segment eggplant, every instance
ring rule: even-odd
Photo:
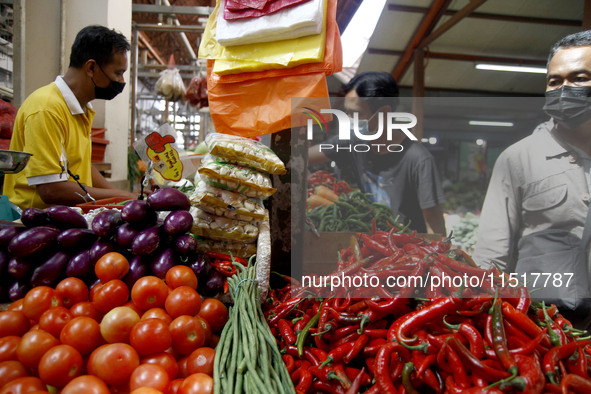
[[[116,231],[118,226],[122,223],[121,214],[120,210],[114,209],[102,211],[94,218],[92,222],[91,227],[95,234],[101,237],[107,237],[111,235]]]
[[[138,255],[147,255],[152,253],[159,247],[161,239],[160,226],[153,226],[141,231],[133,240],[131,244],[131,249],[133,254]]]
[[[209,257],[204,254],[200,253],[195,256],[195,258],[190,262],[189,266],[200,280],[208,277],[210,269],[210,261]]]
[[[78,228],[72,228],[62,231],[57,237],[57,241],[60,246],[68,250],[79,250],[86,249],[90,248],[93,243],[97,240],[97,237],[92,230],[88,229]]]
[[[64,273],[67,265],[71,257],[66,252],[58,251],[45,262],[36,268],[34,270],[31,277],[31,286],[49,286],[55,283]]]
[[[30,228],[40,226],[45,226],[50,224],[48,213],[44,210],[37,208],[30,207],[23,210],[20,220],[25,226]]]
[[[73,256],[68,262],[66,266],[66,276],[71,277],[83,278],[87,278],[90,274],[94,272],[94,264],[90,258],[90,250],[84,250]]]
[[[129,262],[129,271],[125,276],[123,280],[128,286],[131,289],[137,280],[142,277],[148,275],[149,269],[149,265],[147,261],[146,262],[147,256],[134,256]]]
[[[193,217],[188,211],[182,210],[178,210],[170,213],[164,220],[163,225],[163,229],[167,234],[172,235],[182,234],[186,233],[192,229],[193,223]]]
[[[20,233],[27,229],[26,227],[21,225],[14,225],[10,224],[0,228],[0,248],[4,249],[8,247],[10,241],[16,236]]]
[[[14,257],[8,261],[7,269],[7,273],[12,277],[16,279],[23,280],[29,278],[35,267],[30,261],[24,260]]]
[[[116,231],[114,236],[114,240],[120,247],[125,248],[129,248],[134,238],[141,232],[130,223],[124,223],[118,227]]]
[[[105,239],[100,239],[99,237],[91,247],[89,251],[89,256],[93,265],[101,257],[107,253],[116,251],[115,245],[109,240]]]
[[[26,257],[42,251],[52,246],[60,232],[61,231],[53,227],[42,226],[28,229],[20,233],[11,239],[8,245],[8,251],[17,257]]]
[[[59,205],[48,207],[46,210],[50,223],[58,228],[63,230],[70,228],[88,228],[88,224],[84,216],[74,209],[66,206]]]
[[[174,249],[177,254],[183,257],[186,257],[195,252],[197,247],[197,241],[193,235],[189,234],[183,234],[176,239],[174,243]]]
[[[161,188],[151,193],[147,198],[147,202],[150,207],[157,211],[164,211],[189,210],[191,205],[188,197],[182,192],[174,188]]]
[[[154,275],[162,279],[164,279],[169,269],[178,264],[177,260],[172,249],[173,248],[166,248],[157,256],[151,264],[151,270]]]
[[[225,277],[215,269],[210,271],[209,275],[206,281],[204,281],[203,285],[200,292],[201,293],[206,296],[214,296],[224,290],[223,289]]]
[[[15,281],[10,287],[8,293],[9,297],[11,301],[16,301],[25,297],[25,296],[30,289],[31,288],[29,284],[25,281]]]
[[[0,278],[3,278],[7,271],[7,269],[8,263],[11,257],[10,256],[7,251],[1,250],[0,251]]]
[[[149,206],[146,200],[132,200],[125,204],[121,211],[121,216],[123,220],[130,223],[146,225],[151,225],[156,223],[158,217],[157,213],[154,209]]]

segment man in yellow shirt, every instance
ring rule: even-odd
[[[123,75],[128,66],[127,53],[131,46],[122,34],[102,26],[88,26],[81,30],[76,37],[71,51],[69,68],[63,77],[59,75],[54,82],[35,91],[25,100],[19,109],[14,126],[10,149],[33,154],[24,170],[19,173],[5,176],[3,191],[13,203],[24,209],[28,207],[44,208],[51,205],[75,205],[85,201],[82,196],[86,194],[76,182],[76,177],[94,199],[117,197],[136,198],[135,194],[115,188],[91,165],[91,127],[95,113],[90,104],[93,99],[110,100],[122,91],[125,85]]]

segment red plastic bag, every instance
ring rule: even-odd
[[[17,112],[17,109],[11,104],[3,100],[0,100],[0,138],[5,138],[10,139],[12,135],[13,127]]]
[[[258,17],[276,12],[282,9],[296,5],[311,0],[267,0],[262,8],[249,7],[240,9],[238,8],[232,8],[236,3],[241,4],[236,1],[226,0],[223,17],[227,20],[232,20]],[[262,0],[256,3],[262,3],[265,1]],[[232,7],[228,6],[232,3]]]
[[[185,94],[185,99],[193,106],[199,108],[208,107],[207,77],[202,77],[194,76],[191,80]]]
[[[255,9],[260,10],[264,8],[267,4],[274,0],[228,0],[226,3],[226,7],[232,10]]]

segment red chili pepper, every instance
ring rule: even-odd
[[[518,372],[517,364],[513,356],[509,353],[503,320],[501,305],[501,299],[499,298],[493,303],[492,316],[492,346],[498,358],[504,367],[511,375],[516,376]]]
[[[294,308],[298,306],[298,304],[304,300],[303,298],[294,298],[270,310],[266,314],[267,318],[267,322],[269,326],[274,326],[281,319],[286,317]]]
[[[558,366],[558,362],[563,359],[572,355],[578,347],[584,347],[590,344],[591,340],[585,340],[583,341],[576,341],[565,344],[561,346],[551,348],[543,357],[542,367],[544,372],[549,378],[551,382],[556,384],[556,379],[555,379]]]
[[[312,385],[312,388],[313,392],[320,392],[332,394],[343,394],[346,392],[345,391],[340,384],[331,383],[327,382],[324,382],[320,380],[316,380]]]
[[[344,337],[339,340],[332,343],[332,346],[336,346],[337,347],[344,344],[356,341],[358,337],[359,339],[360,334],[356,331]]]
[[[421,377],[419,377],[422,382],[426,384],[433,389],[435,393],[440,394],[443,392],[442,381],[439,380],[439,379],[431,369],[426,369]]]
[[[313,382],[313,377],[311,373],[308,369],[299,368],[290,375],[292,381],[296,386],[295,388],[297,393],[305,393],[309,392]]]
[[[373,239],[370,235],[366,234],[361,234],[361,240],[363,245],[380,254],[384,256],[389,256],[397,249],[392,249],[387,245],[380,243]]]
[[[522,355],[528,355],[532,354],[535,350],[538,344],[541,342],[545,335],[545,332],[541,332],[537,337],[523,345],[522,347],[511,349],[508,351],[513,355],[521,354]],[[485,349],[485,355],[489,358],[496,358],[496,354],[493,349]]]
[[[332,339],[333,343],[353,333],[357,333],[358,327],[354,325],[349,325],[351,326],[342,327],[336,330],[334,334],[331,339]]]
[[[417,376],[419,377],[433,364],[437,361],[437,356],[434,354],[428,354],[422,361],[417,368]]]
[[[465,369],[460,367],[462,364],[460,357],[452,347],[448,346],[446,349],[446,356],[450,364],[454,378],[455,383],[461,388],[467,388],[471,386]]]
[[[215,252],[207,252],[206,255],[211,258],[215,259],[232,261],[233,260],[243,265],[248,265],[248,261],[244,259],[239,257],[221,253]]]
[[[357,374],[353,380],[350,387],[349,388],[346,393],[347,394],[355,394],[359,393],[363,382],[368,380],[368,378],[371,383],[371,380],[367,374],[365,372],[365,368],[362,368]],[[364,383],[367,384],[369,383]]]
[[[376,356],[375,363],[375,375],[376,383],[381,393],[398,393],[391,378],[389,371],[390,369],[390,362],[392,351],[398,351],[403,346],[398,343],[394,342],[389,342],[382,347]]]
[[[312,366],[314,366],[318,367],[321,363],[315,355],[311,352],[311,348],[305,347],[303,349],[302,355],[305,360],[309,361]],[[285,347],[285,352],[295,358],[300,358],[297,347],[292,345],[289,345]]]
[[[516,306],[515,307],[516,310],[522,313],[527,314],[530,306],[531,304],[531,299],[527,287],[523,286],[521,286],[518,291],[519,297],[519,301],[518,301]]]
[[[345,389],[349,389],[351,385],[351,381],[346,373],[344,366],[342,363],[336,363],[333,367],[331,373],[330,371],[328,375],[329,379],[334,379],[338,380]]]
[[[456,312],[462,301],[454,296],[446,298],[438,299],[422,309],[408,314],[395,321],[390,328],[388,335],[388,340],[392,341],[396,340],[402,342],[408,343],[414,341],[416,338],[408,338],[408,334],[412,332],[416,329],[431,321]]]
[[[587,393],[591,392],[591,380],[587,379],[575,374],[567,374],[562,380],[560,386],[561,390],[563,394],[567,394],[571,392],[569,389],[572,389],[577,392],[583,393]]]
[[[279,331],[285,342],[289,345],[293,345],[295,342],[297,337],[294,333],[292,328],[288,322],[284,319],[280,319],[278,322],[278,327]]]
[[[491,382],[493,382],[510,377],[511,375],[505,371],[492,368],[477,358],[455,337],[451,337],[448,341],[448,345],[464,360],[464,365],[474,373]]]
[[[299,318],[298,317],[299,320],[295,323],[294,328],[294,333],[297,335],[305,326],[309,321],[311,318],[311,317],[308,313],[305,314]]]
[[[369,341],[369,336],[365,334],[363,334],[355,341],[353,346],[349,351],[343,358],[344,364],[348,364],[359,354]]]
[[[329,352],[327,357],[321,366],[327,365],[334,362],[340,362],[353,348],[356,342],[347,342],[333,349]]]
[[[282,357],[283,360],[289,373],[293,372],[295,369],[295,363],[294,359],[291,355],[285,354],[283,354]]]
[[[531,337],[536,337],[544,330],[540,327],[532,320],[526,315],[518,311],[510,304],[506,302],[502,302],[502,307],[503,317],[512,323],[521,330]],[[547,335],[542,341],[542,345],[549,347],[552,346]]]
[[[446,322],[444,317],[444,324],[449,327],[452,331],[455,330],[464,336],[468,341],[470,347],[470,351],[479,359],[483,358],[484,350],[484,345],[482,337],[480,333],[477,329],[467,322],[463,322],[457,325],[453,325]]]

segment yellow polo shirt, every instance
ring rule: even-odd
[[[60,75],[54,82],[35,91],[25,100],[19,109],[16,117],[10,146],[10,150],[27,152],[33,154],[24,170],[17,174],[6,174],[4,182],[3,193],[8,196],[9,200],[23,209],[29,207],[43,208],[47,207],[37,192],[36,185],[73,180],[61,167],[67,162],[72,173],[80,176],[80,182],[88,186],[92,186],[91,164],[91,152],[92,148],[90,134],[95,111],[88,105],[83,109],[71,90]]]

